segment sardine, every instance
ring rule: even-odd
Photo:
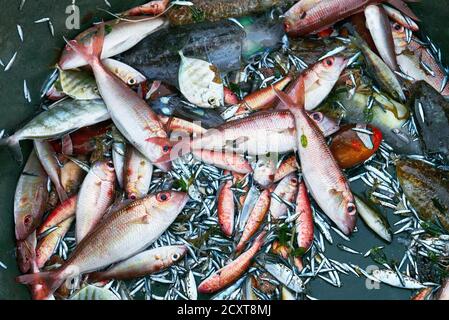
[[[289,289],[297,293],[300,293],[304,291],[303,282],[298,276],[294,274],[292,270],[285,266],[284,264],[267,262],[263,265],[266,270],[279,281]]]
[[[60,167],[55,154],[54,150],[50,144],[46,141],[42,141],[34,140],[34,146],[38,157],[43,167],[50,179],[54,185],[60,201],[64,201],[68,198],[67,193],[63,188],[61,184],[60,175]]]
[[[359,214],[362,219],[370,228],[372,230],[379,236],[383,239],[388,242],[392,242],[392,232],[389,224],[387,219],[380,213],[376,210],[372,208],[362,200],[362,199],[355,195],[355,203]]]
[[[378,269],[373,271],[372,276],[384,283],[394,287],[402,288],[407,289],[421,289],[425,287],[425,286],[415,279],[410,277],[406,275],[401,275],[404,283],[402,283],[401,279],[395,271],[386,269],[382,270]]]

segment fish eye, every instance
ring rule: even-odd
[[[26,215],[24,218],[24,223],[25,225],[29,225],[32,221],[32,216],[30,215]]]
[[[135,194],[131,194],[129,197],[130,200],[136,200],[137,198]]]
[[[128,81],[129,86],[130,85],[132,85],[136,84],[136,80],[134,78],[130,78]]]
[[[333,58],[327,58],[325,62],[327,66],[331,67],[334,63],[334,62]]]
[[[215,99],[217,98],[212,97],[208,99],[208,103],[211,105],[216,105],[217,100]]]
[[[170,194],[167,192],[162,192],[157,195],[157,199],[159,202],[163,202],[167,201],[170,197]]]
[[[396,31],[401,31],[403,30],[403,26],[399,25],[401,24],[395,23],[393,27]]]
[[[356,208],[354,204],[353,203],[349,203],[347,207],[347,212],[352,215],[355,213]]]
[[[296,185],[298,182],[299,181],[295,178],[294,178],[292,179],[291,180],[292,184]]]
[[[312,113],[312,118],[317,122],[321,122],[323,118],[323,115],[319,112],[316,112]]]
[[[177,261],[180,257],[178,253],[174,253],[172,256],[172,260],[175,261]]]
[[[305,10],[300,16],[300,18],[301,20],[306,18],[307,14],[307,13]]]
[[[166,153],[170,150],[170,146],[168,145],[164,145],[162,149],[164,153]]]

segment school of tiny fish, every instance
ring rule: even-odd
[[[180,1],[156,0],[115,15],[109,1],[104,1],[113,20],[97,24],[68,41],[55,68],[41,88],[41,112],[14,133],[0,132],[0,146],[8,147],[17,161],[26,163],[16,187],[13,215],[20,275],[16,281],[28,286],[33,299],[112,300],[144,299],[149,300],[318,300],[309,287],[314,280],[340,289],[349,276],[410,291],[411,300],[449,299],[449,71],[443,66],[441,50],[420,30],[419,19],[402,0],[281,0],[259,1],[248,0]],[[363,225],[385,244],[363,252],[352,246],[351,237]],[[349,261],[337,261],[326,250],[331,246],[352,256],[362,257],[377,267],[371,271]],[[390,260],[383,250],[396,240],[405,248],[401,261]],[[19,142],[33,139],[34,149],[24,162]],[[45,16],[33,22],[48,25],[51,36],[57,36],[51,19]],[[7,63],[0,61],[6,72],[13,68],[18,52],[13,52]],[[26,78],[23,82],[24,100],[33,103]],[[16,29],[21,42],[29,40],[20,24]],[[26,0],[21,0],[20,10],[26,10]],[[0,271],[8,267],[0,261]]]

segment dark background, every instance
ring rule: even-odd
[[[19,9],[20,0],[2,0],[0,12],[0,59],[6,64],[15,52],[18,52],[17,59],[11,69],[6,73],[0,67],[0,128],[12,133],[21,123],[34,115],[38,109],[40,87],[56,62],[64,42],[62,37],[72,38],[78,34],[79,30],[67,30],[65,26],[66,14],[66,7],[71,4],[72,0],[43,0],[39,1],[27,0],[21,13]],[[18,272],[15,260],[14,228],[13,219],[13,201],[15,188],[21,169],[4,147],[0,151],[0,260],[8,266],[7,270],[0,268],[0,299],[21,299],[30,298],[26,286],[16,284],[14,279]],[[342,277],[343,287],[337,289],[320,280],[312,281],[310,294],[318,298],[329,299],[409,299],[411,292],[395,289],[382,285],[380,290],[366,290],[365,279],[352,277]],[[436,0],[428,0],[413,5],[414,10],[423,21],[423,28],[442,49],[446,62],[449,57],[449,28],[448,24],[449,8],[446,1]],[[108,9],[103,0],[77,0],[76,4],[80,7],[81,31],[90,26],[93,20],[111,19],[106,13],[98,10],[99,7]],[[384,244],[359,222],[359,231],[348,245],[363,252],[375,245]],[[364,267],[373,263],[368,259],[344,253],[335,247],[328,245],[326,255],[337,260],[354,263]],[[137,1],[109,0],[112,5],[111,12],[117,12],[145,2],[144,0]],[[395,242],[385,250],[389,257],[401,258],[405,248]],[[49,16],[55,28],[55,37],[52,37],[47,23],[35,24],[34,21]],[[23,96],[23,82],[26,78],[33,102],[28,104]],[[23,26],[24,42],[19,41],[16,24]],[[25,156],[27,156],[32,144],[27,141],[21,143]],[[333,234],[334,240],[344,243],[337,235]]]

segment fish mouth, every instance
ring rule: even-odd
[[[345,214],[345,217],[337,222],[336,223],[337,227],[347,236],[351,235],[353,231],[355,228],[357,219],[357,215],[353,215]]]

